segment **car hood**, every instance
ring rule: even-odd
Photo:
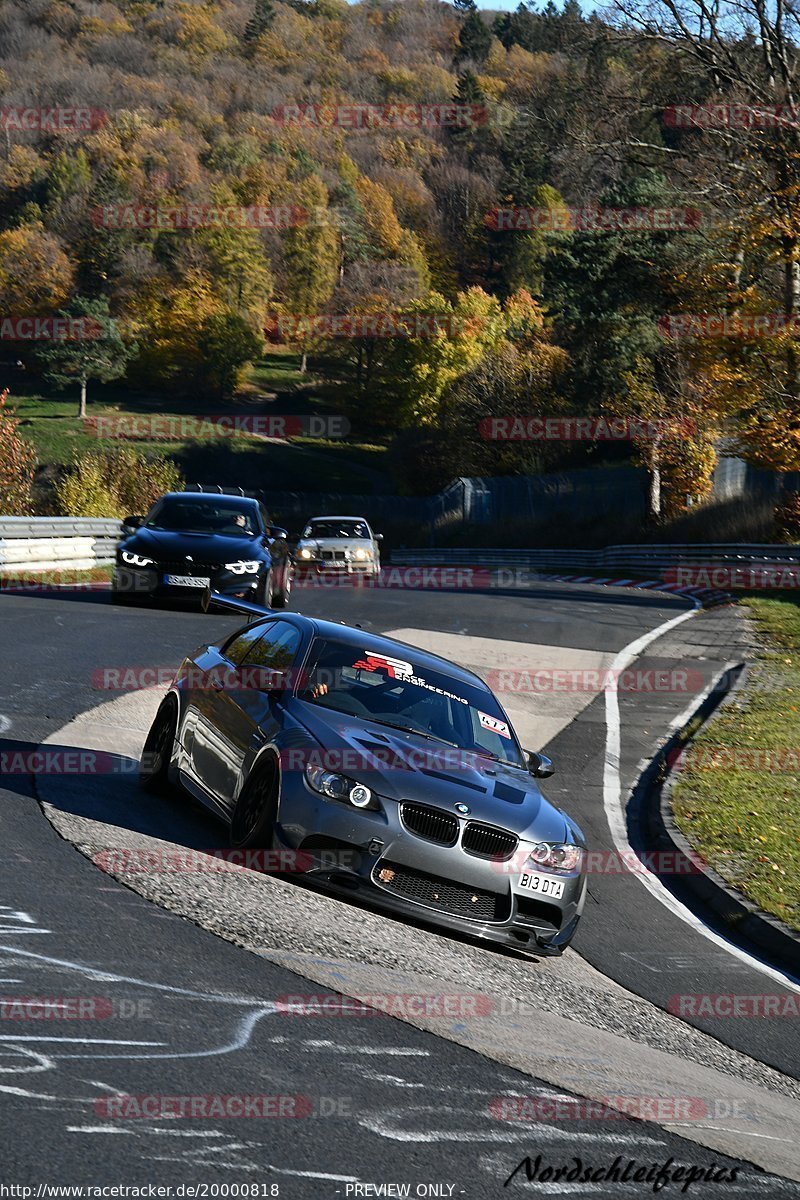
[[[457,763],[459,751],[443,743],[379,726],[295,698],[291,703],[293,712],[319,745],[319,764],[355,777],[380,795],[397,801],[408,800],[433,805],[454,814],[456,804],[466,804],[470,811],[464,816],[505,828],[525,839],[558,842],[572,839],[565,817],[543,797],[534,778],[525,772],[464,751],[466,763]],[[373,767],[370,756],[380,756],[380,763]]]
[[[189,556],[203,562],[222,563],[242,559],[256,559],[264,552],[258,538],[230,536],[219,534],[190,533],[141,529],[122,543],[122,548],[159,559],[169,559]]]

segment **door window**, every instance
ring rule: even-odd
[[[235,635],[223,648],[224,656],[235,665],[239,665],[246,661],[249,653],[266,632],[277,624],[273,620],[265,623],[259,622],[249,626]]]

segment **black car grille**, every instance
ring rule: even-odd
[[[324,561],[345,561],[346,556],[344,551],[338,550],[322,550],[320,556]]]
[[[402,820],[407,829],[421,838],[445,846],[454,846],[458,838],[458,823],[455,817],[438,809],[412,803],[403,803],[400,810]]]
[[[223,569],[223,564],[219,563],[188,562],[182,560],[174,561],[160,561],[156,563],[156,569],[168,574],[200,577],[211,576]]]
[[[503,829],[477,822],[468,822],[465,828],[462,839],[462,846],[465,851],[475,856],[495,860],[504,861],[511,858],[517,849],[518,843],[517,836]]]
[[[507,896],[479,889],[473,889],[452,881],[438,878],[382,859],[373,870],[373,882],[394,894],[410,901],[450,915],[482,922],[499,922],[507,919],[510,912],[509,900]]]

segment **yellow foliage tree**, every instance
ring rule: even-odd
[[[35,315],[52,313],[65,302],[73,287],[74,270],[71,260],[62,248],[58,239],[39,224],[27,225],[0,233],[0,306],[5,313],[11,315]]]

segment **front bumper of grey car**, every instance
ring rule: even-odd
[[[520,884],[524,865],[534,845],[497,826],[455,817],[446,810],[413,801],[397,801],[377,795],[375,810],[357,809],[346,803],[324,797],[312,789],[301,771],[283,772],[275,843],[283,849],[301,852],[304,875],[329,891],[358,897],[384,910],[525,952],[546,955],[562,954],[575,932],[585,901],[586,881],[584,874],[552,874],[560,898],[537,896]],[[458,826],[455,843],[444,845],[419,832],[432,832],[424,809],[437,816],[432,823],[441,838],[439,813]],[[506,833],[505,858],[488,851],[497,847],[499,832]],[[481,833],[487,828],[496,831],[485,839],[481,854]],[[481,826],[475,837],[468,826]]]

